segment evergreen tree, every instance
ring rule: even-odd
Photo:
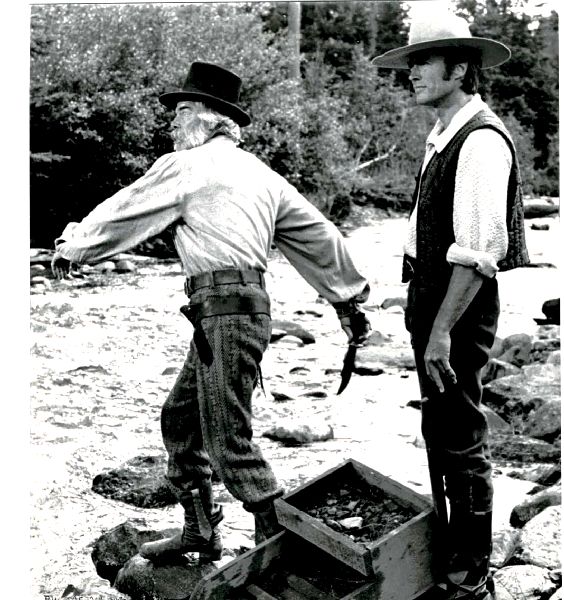
[[[482,2],[475,0],[461,0],[459,8],[473,19],[472,27],[473,35],[492,38],[503,42],[511,49],[512,55],[510,60],[495,69],[483,71],[483,92],[502,115],[514,115],[520,125],[525,129],[533,132],[534,156],[524,158],[533,162],[534,169],[545,171],[556,160],[551,154],[554,139],[558,134],[558,58],[554,51],[554,39],[558,26],[557,14],[553,13],[550,17],[535,17],[519,10],[520,4],[514,0],[486,0]],[[553,179],[550,188],[557,194],[557,180]]]

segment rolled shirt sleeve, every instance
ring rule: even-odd
[[[143,176],[100,204],[79,223],[69,223],[59,237],[55,241],[56,250],[66,259],[80,264],[96,262],[132,248],[164,230],[181,217],[183,197],[180,182],[185,175],[176,152],[160,157]]]
[[[363,302],[368,298],[370,287],[367,280],[358,272],[346,247],[345,240],[335,225],[331,222],[290,184],[283,182],[279,208],[276,219],[274,243],[297,271],[318,293],[331,303],[342,302],[355,298],[359,302]]]
[[[461,148],[456,176],[453,212],[453,221],[455,241],[449,248],[446,258],[448,262],[474,268],[486,277],[493,277],[498,270],[497,263],[506,256],[508,244],[508,236],[506,219],[508,182],[512,163],[512,157],[510,149],[503,137],[497,132],[491,129],[482,129],[471,132]]]

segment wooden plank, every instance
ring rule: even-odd
[[[261,573],[283,554],[286,532],[282,531],[236,558],[219,569],[202,578],[190,596],[190,600],[223,600],[228,597],[230,592],[238,588],[245,586],[250,579]]]
[[[355,472],[352,463],[351,459],[347,459],[346,461],[326,471],[320,475],[310,480],[296,489],[282,497],[282,500],[291,499],[291,503],[294,504],[294,500],[298,506],[306,499],[313,497],[318,498],[320,492],[333,486],[335,481],[342,481],[347,475],[354,476]]]
[[[410,488],[364,465],[351,458],[351,464],[362,480],[366,481],[370,485],[378,488],[391,497],[400,504],[408,508],[414,509],[420,512],[425,510],[432,506],[432,501],[428,498],[416,492]]]
[[[279,600],[258,586],[254,584],[250,584],[245,588],[245,592],[253,598],[257,600]]]
[[[287,580],[289,587],[301,594],[304,600],[318,600],[322,599],[329,600],[338,600],[338,598],[331,593],[322,591],[318,588],[306,580],[294,574],[288,574]],[[331,578],[331,573],[327,573],[327,578]]]
[[[279,524],[323,550],[338,560],[345,563],[366,576],[372,574],[370,552],[368,548],[353,541],[347,536],[335,531],[321,521],[296,508],[281,499],[275,501]]]
[[[358,588],[358,589],[343,597],[339,600],[387,600],[387,597],[382,594],[382,589],[380,581],[375,581],[366,584]],[[401,597],[405,600],[423,600],[420,594],[422,594],[429,591],[432,586],[428,586],[419,593],[406,597]]]
[[[428,510],[381,538],[373,545],[369,545],[372,555],[372,566],[375,577],[379,584],[378,590],[381,595],[376,596],[376,590],[372,588],[371,595],[360,595],[359,598],[366,598],[388,600],[409,600],[417,597],[434,585],[431,567],[432,553],[432,524],[434,517],[433,508]]]

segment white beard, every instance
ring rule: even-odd
[[[173,137],[174,149],[175,151],[188,150],[202,145],[207,139],[207,132],[201,126],[196,129],[191,129],[190,131],[180,130],[174,131],[172,135]]]

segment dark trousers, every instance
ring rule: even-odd
[[[426,443],[431,468],[442,475],[450,507],[450,521],[448,527],[448,558],[459,560],[461,555],[467,556],[456,568],[470,567],[479,563],[486,568],[491,548],[491,514],[493,502],[493,488],[491,480],[491,465],[488,447],[488,431],[487,420],[481,408],[482,385],[481,380],[482,368],[486,365],[495,337],[499,312],[498,282],[494,279],[485,281],[473,302],[452,330],[450,363],[457,377],[457,383],[447,387],[442,395],[427,377],[423,359],[430,332],[440,301],[429,293],[420,293],[415,282],[410,283],[406,316],[406,324],[411,334],[422,398],[426,399],[422,404],[422,433]]]
[[[271,330],[270,317],[264,314],[234,314],[208,317],[202,320],[202,327],[213,354],[213,362],[208,367],[200,358],[193,340],[182,369],[162,409],[161,421],[163,440],[168,453],[168,478],[180,501],[193,489],[209,481],[213,468],[231,494],[250,511],[283,494],[268,463],[253,440],[251,396],[259,378],[259,366],[270,339]],[[191,294],[191,302],[198,303],[212,296],[261,296],[268,299],[267,293],[260,285],[238,283],[200,289]]]

